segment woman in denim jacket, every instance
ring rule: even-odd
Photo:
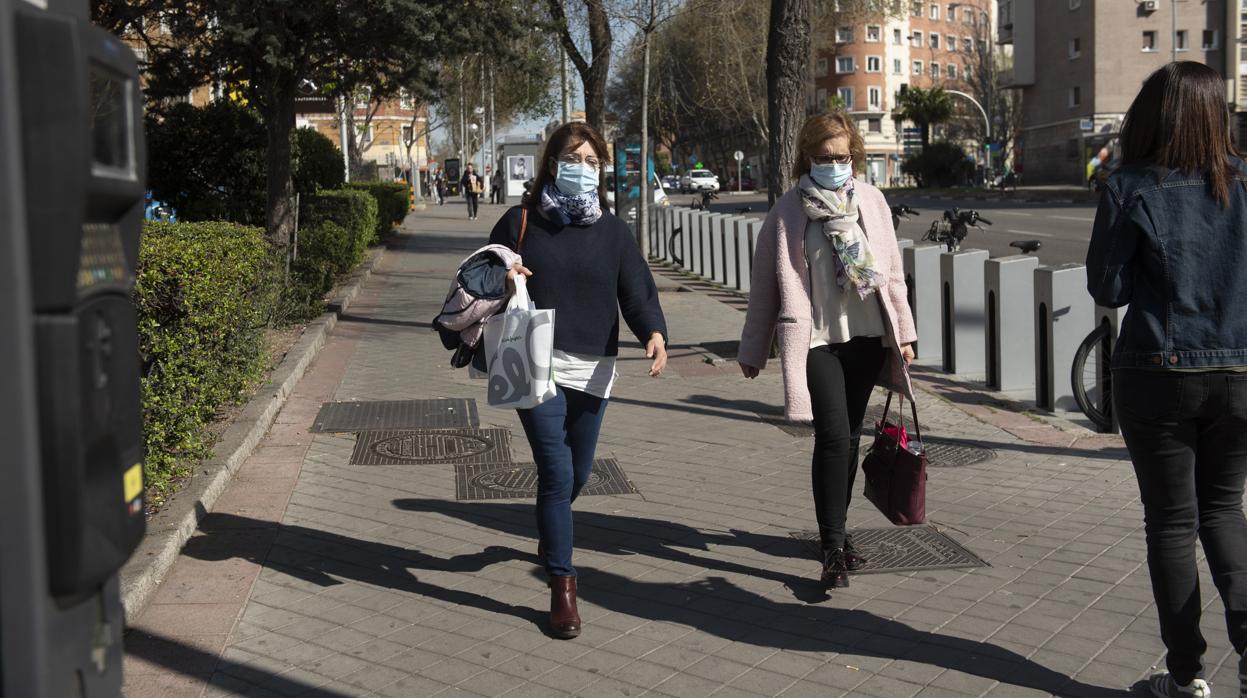
[[[1211,692],[1202,677],[1206,642],[1200,630],[1200,601],[1195,543],[1200,538],[1216,585],[1224,602],[1230,640],[1239,656],[1240,690],[1247,691],[1247,535],[1243,508],[1244,484],[1247,473],[1247,287],[1247,172],[1231,142],[1223,80],[1215,70],[1193,61],[1169,64],[1149,77],[1127,113],[1122,130],[1122,167],[1108,179],[1097,214],[1087,259],[1088,289],[1098,304],[1113,307],[1129,305],[1112,358],[1114,407],[1135,469],[1144,509],[1148,563],[1170,673],[1151,677],[1152,693],[1161,696],[1208,696]]]

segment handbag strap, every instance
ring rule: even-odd
[[[912,421],[918,441],[922,441],[921,430],[916,410],[916,404],[914,400],[910,400],[911,407]],[[899,428],[904,429],[904,415],[903,404],[906,397],[902,394],[898,396],[898,424]],[[893,391],[889,391],[885,404],[883,415],[883,420],[886,424],[890,408],[891,403],[893,396]]]
[[[516,252],[520,254],[522,245],[526,231],[528,216],[528,211],[527,207],[521,207],[521,226],[518,237],[516,247]]]

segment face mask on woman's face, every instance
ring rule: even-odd
[[[556,186],[564,195],[571,196],[588,193],[597,190],[599,183],[599,173],[597,169],[583,163],[568,163],[559,161],[557,165]]]
[[[852,164],[833,164],[823,165],[811,163],[810,175],[812,180],[822,188],[830,190],[835,190],[842,187],[852,175]]]

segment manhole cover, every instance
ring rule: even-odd
[[[465,464],[456,466],[456,497],[460,500],[535,498],[537,494],[537,472],[534,464],[488,465]],[[614,458],[596,459],[590,477],[580,496],[633,494],[637,491]]]
[[[396,465],[446,463],[490,463],[495,465],[510,462],[509,433],[506,429],[489,428],[484,429],[427,430],[417,431],[382,431],[360,432],[350,462],[354,465]]]
[[[928,464],[932,467],[957,467],[973,465],[993,460],[996,454],[993,450],[965,442],[936,439],[927,439],[925,443],[928,459]]]
[[[476,402],[471,399],[441,399],[390,401],[355,401],[324,403],[310,431],[315,432],[354,432],[374,430],[437,429],[469,428],[480,426]]]
[[[856,529],[850,530],[855,546],[868,561],[855,574],[898,572],[937,569],[953,569],[986,567],[990,565],[933,526],[914,526],[874,529]],[[789,534],[806,543],[810,556],[817,560],[821,556],[817,531],[802,531]]]

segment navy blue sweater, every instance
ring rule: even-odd
[[[526,282],[530,293],[538,308],[555,310],[554,348],[565,352],[607,356],[617,356],[620,313],[643,347],[653,333],[658,331],[667,339],[667,329],[653,277],[627,225],[607,211],[597,222],[588,226],[563,225],[549,221],[538,212],[530,210],[521,252],[524,265],[534,273]],[[521,225],[521,208],[517,206],[507,211],[491,231],[490,242],[515,248]]]

